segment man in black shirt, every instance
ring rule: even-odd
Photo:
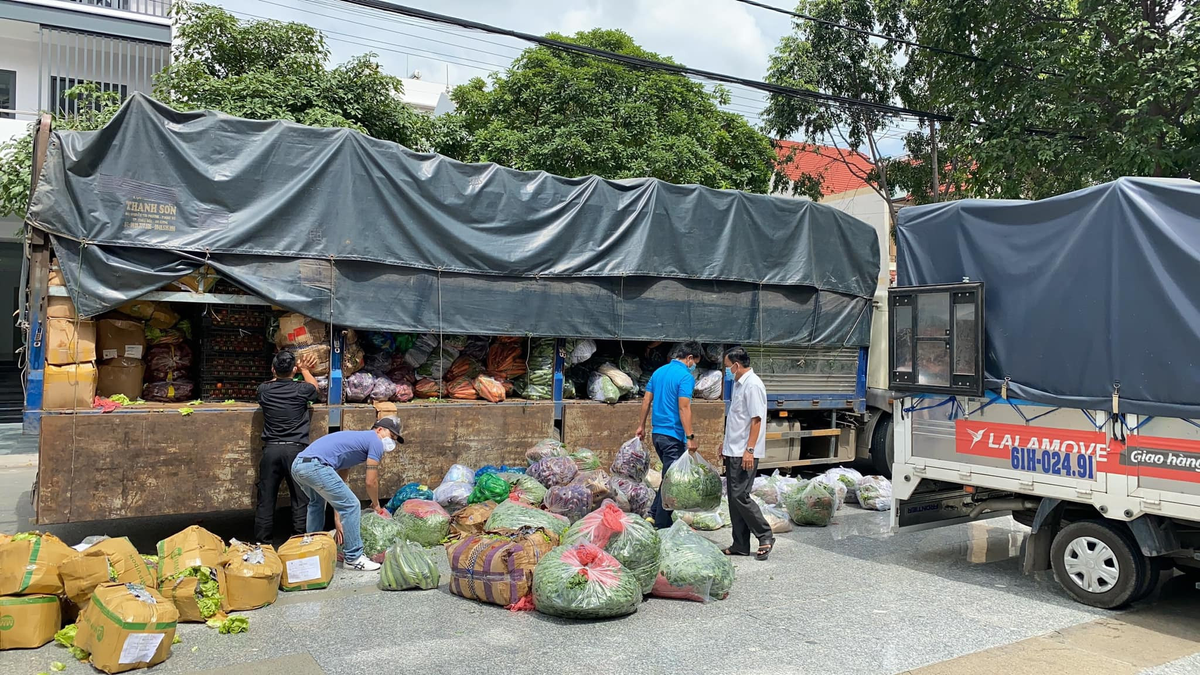
[[[255,540],[261,544],[270,544],[273,540],[273,520],[279,487],[286,479],[291,497],[292,534],[305,534],[308,498],[293,480],[290,468],[297,455],[310,443],[310,417],[309,404],[318,400],[318,385],[310,370],[314,363],[309,359],[302,359],[299,364],[294,353],[282,350],[275,357],[272,366],[274,379],[259,385],[257,393],[258,401],[263,414],[263,427],[262,438],[264,445],[257,484],[258,501],[255,522]],[[293,379],[298,369],[305,381],[299,383]]]

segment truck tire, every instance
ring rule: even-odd
[[[873,431],[870,449],[871,466],[876,473],[890,479],[894,460],[894,438],[892,432],[892,415],[884,413],[876,423]]]
[[[1144,585],[1135,594],[1131,599],[1131,602],[1136,602],[1144,599],[1150,596],[1157,588],[1165,568],[1160,557],[1147,557],[1148,571]]]
[[[1154,582],[1150,580],[1151,564],[1142,554],[1132,535],[1125,526],[1105,521],[1086,520],[1069,524],[1056,535],[1051,548],[1051,561],[1055,576],[1060,586],[1081,603],[1104,609],[1117,609],[1137,599],[1140,592],[1143,596]]]

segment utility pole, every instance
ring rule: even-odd
[[[939,170],[937,149],[936,120],[929,119],[931,151],[932,179],[932,188],[933,186],[932,199],[933,202],[938,202],[940,197],[940,189]]]

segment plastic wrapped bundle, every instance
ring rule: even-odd
[[[472,379],[483,373],[484,369],[482,365],[476,360],[468,356],[461,355],[455,359],[443,377],[448,381],[464,377]]]
[[[650,515],[650,511],[655,495],[654,490],[644,483],[635,481],[623,476],[614,476],[610,481],[610,488],[612,492],[614,501],[624,510],[645,517]]]
[[[780,497],[781,487],[785,492],[788,487],[795,485],[798,481],[793,478],[782,476],[777,469],[770,477],[759,476],[754,479],[751,492],[752,496],[756,496],[768,504],[775,505],[780,503]]]
[[[499,379],[511,380],[524,375],[527,371],[521,352],[520,342],[509,342],[499,341],[489,348],[487,358],[487,372],[492,374]]]
[[[185,374],[193,364],[193,353],[190,347],[185,343],[178,344],[162,344],[150,348],[146,354],[146,374],[149,379],[156,380],[180,379],[172,375]]]
[[[760,511],[766,520],[773,533],[777,534],[792,531],[793,527],[786,510],[776,506],[768,504],[756,496],[752,495],[751,500],[759,507]]]
[[[695,532],[684,522],[678,521],[665,533],[661,534],[660,570],[651,592],[654,596],[705,602],[726,599],[734,581],[734,569],[731,559],[723,554],[717,545]]]
[[[576,464],[580,471],[586,471],[595,470],[600,468],[600,461],[590,449],[584,448],[580,448],[569,455]]]
[[[643,389],[641,381],[643,377],[643,371],[640,364],[640,359],[630,354],[627,354],[620,357],[616,366],[631,379],[635,386],[635,391]]]
[[[672,521],[682,521],[694,529],[701,531],[717,531],[730,524],[727,502],[723,497],[718,507],[710,510],[689,512],[685,511],[672,511]]]
[[[577,340],[567,340],[565,347],[565,360],[567,365],[577,365],[586,361],[592,357],[597,350],[597,346],[594,340],[588,339],[581,339]]]
[[[697,373],[693,394],[695,396],[707,400],[720,400],[723,396],[723,390],[724,376],[722,371],[716,370],[702,370]]]
[[[180,379],[181,380],[152,382],[145,384],[142,393],[142,398],[147,401],[162,402],[178,402],[191,400],[194,388],[194,384],[190,380]]]
[[[589,376],[588,385],[588,395],[591,400],[612,404],[617,403],[621,394],[619,390],[610,378],[598,372],[594,372]]]
[[[344,390],[345,400],[349,402],[361,402],[365,401],[374,389],[374,377],[369,373],[365,371],[359,371],[344,379]]]
[[[476,478],[474,488],[468,500],[469,505],[487,501],[502,502],[508,499],[510,488],[509,484],[495,473],[484,473]]]
[[[688,451],[669,467],[664,475],[661,490],[663,507],[669,510],[694,511],[710,511],[719,505],[722,494],[721,480],[715,468],[697,453]]]
[[[612,496],[610,485],[611,476],[602,470],[597,469],[589,471],[580,471],[572,481],[571,485],[578,485],[587,489],[591,496],[591,504],[596,506]]]
[[[482,534],[487,521],[498,504],[494,502],[481,502],[483,503],[472,504],[456,512],[450,519],[450,537],[455,538],[462,538]]]
[[[562,395],[563,399],[573,399],[577,398],[577,392],[573,381],[566,377],[563,382],[563,391]]]
[[[519,530],[524,527],[543,528],[560,537],[570,524],[565,517],[527,505],[517,501],[509,500],[496,506],[486,524],[485,531],[490,532],[507,532]]]
[[[833,488],[827,484],[814,481],[810,481],[802,487],[798,486],[790,490],[783,495],[784,505],[793,523],[800,525],[827,526],[831,521],[836,509],[836,498]]]
[[[634,481],[643,481],[650,465],[650,454],[636,436],[623,444],[618,451],[610,468],[613,474],[624,476]]]
[[[549,438],[539,442],[525,453],[526,460],[531,465],[543,459],[550,457],[562,457],[568,454],[564,444],[555,439]]]
[[[405,353],[404,360],[414,371],[422,366],[429,357],[438,344],[437,337],[427,334],[418,337],[411,348]]]
[[[443,379],[449,371],[457,356],[450,354],[447,350],[443,349],[440,354],[436,349],[431,355],[416,371],[419,376],[437,380]]]
[[[617,389],[620,396],[629,395],[637,391],[637,386],[629,376],[611,363],[605,363],[596,368],[596,372],[608,378]]]
[[[846,503],[858,503],[857,493],[859,480],[860,482],[863,477],[861,473],[851,468],[841,467],[835,467],[825,471],[825,476],[838,481],[846,487],[847,491],[845,499]]]
[[[465,378],[460,378],[449,383],[445,387],[445,391],[447,396],[454,399],[465,400],[474,400],[479,398],[473,382],[469,379]]]
[[[586,515],[592,508],[592,494],[585,486],[576,484],[571,484],[564,486],[551,487],[547,492],[543,503],[548,512],[566,517],[572,523]]]
[[[428,486],[414,482],[410,482],[401,487],[388,502],[385,507],[389,512],[394,513],[402,504],[411,499],[431,500],[434,499],[434,493]]]
[[[813,478],[811,482],[820,483],[828,487],[834,493],[835,499],[835,511],[841,509],[846,500],[848,493],[845,484],[835,478],[822,474]]]
[[[589,543],[580,543],[572,546],[561,546],[548,552],[538,564],[533,575],[533,601],[538,611],[549,615],[574,619],[601,619],[627,615],[635,612],[642,599],[641,589],[634,575],[609,554]]]
[[[396,385],[389,379],[381,374],[375,374],[372,389],[367,398],[372,403],[392,400],[396,394]]]
[[[453,464],[447,471],[443,479],[443,483],[454,482],[461,482],[473,484],[475,480],[475,472],[467,466],[462,464]]]
[[[398,384],[402,383],[406,383],[410,385],[415,384],[416,378],[415,371],[400,357],[393,356],[392,362],[387,374],[389,378]]]
[[[395,384],[396,390],[393,400],[397,402],[406,402],[411,401],[414,397],[414,391],[412,385],[406,382],[397,383],[394,379],[392,384]]]
[[[468,505],[468,501],[473,489],[473,483],[467,482],[456,482],[450,481],[441,483],[434,491],[434,499],[449,512],[452,513]]]
[[[553,376],[552,372],[546,376],[542,370],[537,373],[529,373],[518,378],[513,381],[515,394],[529,400],[549,400],[553,398],[552,382]]]
[[[473,382],[474,387],[478,395],[484,399],[494,403],[502,402],[506,400],[506,394],[505,387],[497,380],[486,375],[478,375]]]
[[[544,486],[549,488],[569,484],[579,472],[575,462],[568,457],[558,456],[550,456],[536,462],[529,467],[527,473]]]
[[[474,480],[477,480],[485,474],[498,474],[502,472],[502,470],[500,466],[488,464],[476,470],[473,475]]]
[[[571,526],[563,536],[562,543],[567,546],[585,541],[601,548],[615,558],[636,577],[643,593],[650,593],[659,570],[661,541],[657,529],[643,518],[623,511],[612,500],[606,500],[600,508],[587,515]]]
[[[516,474],[509,480],[510,486],[509,499],[536,506],[542,504],[547,490],[541,483],[531,476]]]
[[[441,385],[436,381],[426,378],[418,379],[413,389],[414,397],[420,399],[428,399],[439,398],[441,395]]]
[[[414,589],[428,590],[436,588],[440,582],[440,572],[431,555],[415,542],[400,540],[395,543],[386,551],[380,572],[379,589],[391,591]]]
[[[365,365],[365,355],[363,350],[358,344],[348,344],[342,356],[342,369],[343,375],[347,377],[356,373],[363,369]]]
[[[882,511],[890,510],[892,505],[892,486],[889,480],[881,476],[865,476],[858,484],[858,495],[859,503],[864,509]]]
[[[364,369],[377,373],[385,373],[390,367],[393,356],[391,352],[375,352],[366,354],[364,361]]]
[[[425,547],[439,546],[449,533],[450,514],[435,500],[413,499],[404,502],[396,512],[393,519],[398,531],[398,538],[416,543]]]
[[[365,555],[376,562],[381,562],[386,551],[399,537],[400,532],[396,522],[390,518],[386,518],[369,509],[362,512],[360,520],[360,530]]]

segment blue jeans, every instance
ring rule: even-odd
[[[323,530],[326,502],[338,513],[343,529],[343,551],[346,562],[357,560],[363,553],[360,525],[361,503],[334,469],[318,461],[305,462],[298,457],[292,464],[291,471],[293,479],[308,497],[307,518],[307,532],[315,532]]]
[[[686,451],[687,447],[686,442],[664,434],[652,434],[652,440],[656,451],[663,464],[663,477],[674,462],[681,458]],[[667,510],[662,507],[661,485],[656,495],[652,508],[655,527],[659,529],[671,528],[672,524],[672,511]]]

